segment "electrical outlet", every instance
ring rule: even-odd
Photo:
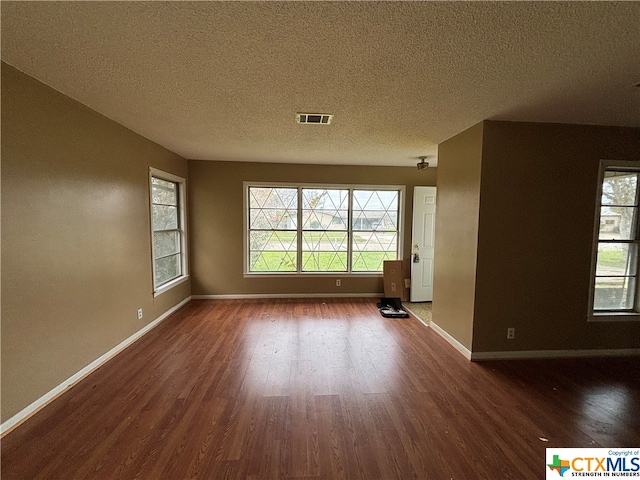
[[[141,308],[137,310],[137,316],[138,320],[142,319],[143,317],[143,312],[142,308]]]
[[[341,279],[336,279],[336,286],[340,287],[341,285]]]
[[[515,338],[515,328],[513,327],[511,327],[507,329],[507,339],[512,340]]]

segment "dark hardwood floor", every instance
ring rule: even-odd
[[[189,479],[305,479],[527,479],[544,478],[546,447],[636,447],[640,445],[640,358],[486,362],[473,364],[417,319],[384,319],[378,314],[374,299],[193,301],[4,438],[1,445],[2,479]]]

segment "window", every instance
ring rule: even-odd
[[[154,290],[156,295],[185,279],[187,275],[185,225],[184,201],[185,179],[154,169],[150,170],[150,184],[152,243]]]
[[[594,251],[594,263],[592,287],[592,314],[597,315],[620,315],[638,313],[638,246],[640,241],[638,215],[640,186],[640,166],[626,162],[618,162],[602,161],[598,213],[596,223],[597,228]]]
[[[301,188],[302,200],[302,254],[301,271],[306,272],[326,272],[331,271],[344,272],[348,271],[349,219],[348,221],[349,190],[344,189]]]
[[[400,220],[404,187],[369,187],[301,185],[294,186],[258,185],[245,184],[247,212],[247,266],[245,271],[249,273],[311,273],[330,272],[363,273],[382,272],[383,260],[396,260],[399,256]]]

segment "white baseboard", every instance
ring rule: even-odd
[[[170,315],[176,311],[191,300],[190,296],[145,326],[101,356],[56,387],[4,422],[0,426],[0,437],[12,430],[44,407],[64,392],[87,376],[134,342],[154,328]]]
[[[471,354],[471,361],[495,360],[506,359],[524,359],[547,358],[575,358],[598,357],[633,356],[640,356],[640,349],[588,349],[586,350],[545,350],[523,351],[504,351],[482,352],[475,352]]]
[[[384,297],[384,293],[298,293],[286,294],[280,293],[278,294],[234,294],[212,295],[192,295],[191,298],[195,300],[205,299],[209,299],[213,300],[218,299],[252,299],[271,298],[275,299],[290,298],[359,298],[366,297],[364,298]]]
[[[630,349],[598,349],[576,350],[544,350],[522,351],[503,351],[481,352],[472,352],[465,347],[442,328],[432,321],[429,325],[439,334],[459,351],[464,354],[466,358],[472,361],[504,360],[511,359],[576,358],[599,357],[640,356],[640,348]]]
[[[446,340],[459,351],[468,359],[471,360],[472,358],[472,354],[470,350],[469,350],[447,332],[438,325],[431,320],[430,326],[441,336]]]

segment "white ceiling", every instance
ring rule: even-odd
[[[484,119],[612,125],[640,127],[640,53],[640,2],[98,2],[1,2],[2,60],[65,94],[186,158],[211,160],[414,166],[419,155],[437,155],[437,144]],[[295,112],[334,113],[332,125],[296,125]]]

